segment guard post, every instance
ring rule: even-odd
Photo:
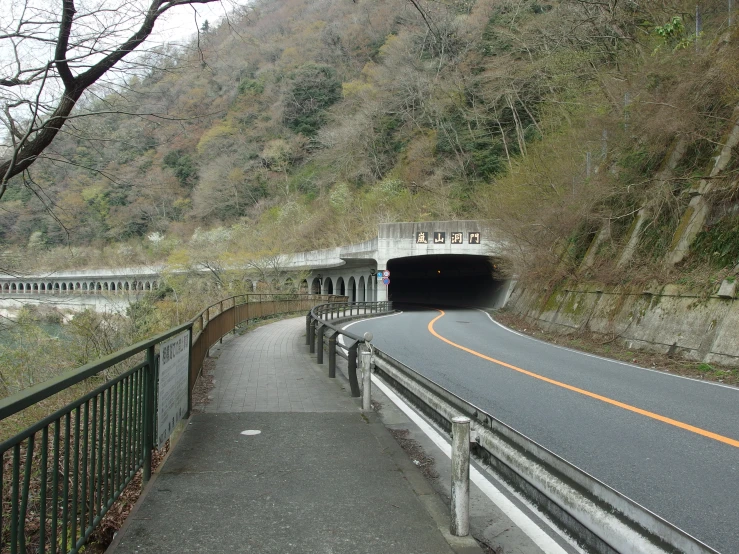
[[[450,531],[453,536],[467,536],[469,532],[469,470],[470,442],[470,419],[464,416],[452,417],[451,495],[451,520]]]
[[[363,384],[362,397],[362,408],[365,412],[371,410],[371,374],[372,352],[371,341],[373,337],[372,333],[366,332],[364,335],[364,346],[362,350],[362,380]]]

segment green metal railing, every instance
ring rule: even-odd
[[[255,294],[229,298],[208,307],[192,320],[154,337],[16,394],[0,401],[0,422],[59,393],[70,393],[79,388],[80,397],[0,445],[0,487],[2,502],[0,509],[0,552],[12,554],[43,553],[76,553],[84,546],[103,518],[141,469],[144,483],[149,480],[156,427],[156,397],[159,356],[157,349],[160,343],[185,331],[190,331],[188,383],[188,409],[191,405],[192,390],[209,348],[239,324],[254,318],[308,310],[320,303],[346,301],[346,297],[322,295],[280,295]],[[119,374],[106,381],[102,372]]]

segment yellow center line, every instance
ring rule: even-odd
[[[436,310],[441,313],[428,324],[428,329],[431,334],[442,341],[456,348],[483,359],[556,386],[581,394],[624,409],[703,436],[739,448],[739,441],[663,416],[601,395],[560,382],[493,358],[453,342],[437,333],[432,325],[446,314],[443,310]]]

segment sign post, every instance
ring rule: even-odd
[[[177,423],[188,412],[188,388],[190,331],[188,330],[160,344],[160,355],[157,406],[157,446],[161,448],[170,436]]]

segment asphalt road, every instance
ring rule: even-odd
[[[373,332],[376,346],[461,397],[473,403],[724,554],[739,554],[739,389],[687,379],[565,349],[515,333],[493,322],[484,312],[472,310],[449,310],[429,327],[429,323],[441,314],[437,310],[417,310],[386,318],[363,321],[352,326],[352,333]],[[460,346],[536,375],[529,375],[462,350]]]

